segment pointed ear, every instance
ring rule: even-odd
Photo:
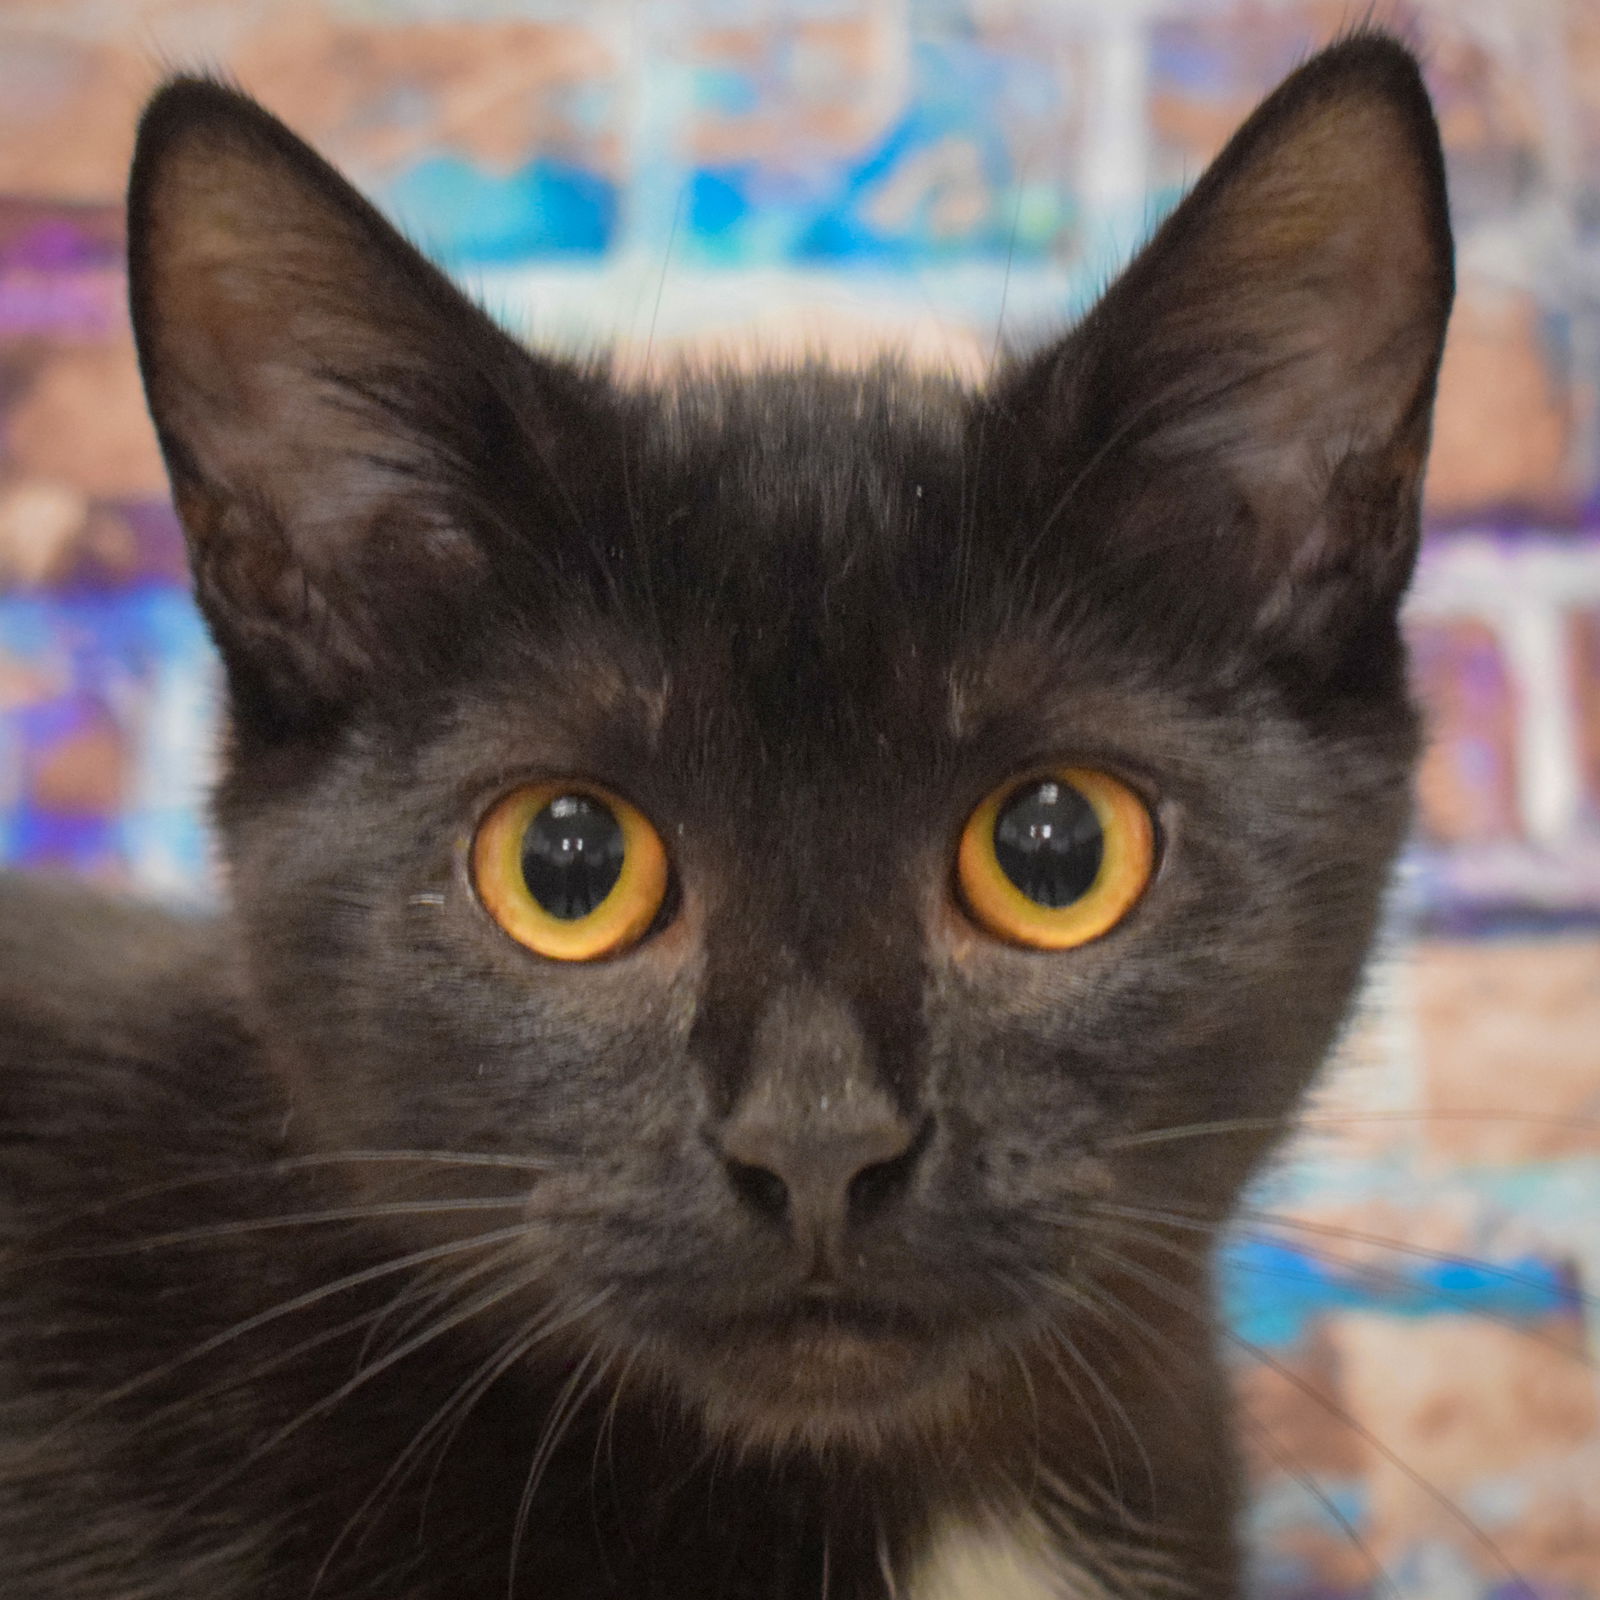
[[[433,668],[462,638],[507,523],[571,522],[561,468],[598,392],[598,380],[521,352],[324,162],[250,99],[209,81],[178,80],[155,97],[141,123],[129,194],[131,306],[146,390],[190,547],[198,597],[225,658],[237,711],[263,731],[290,729],[334,715],[379,683]]]
[[[1399,44],[1366,34],[1331,47],[1299,70],[1260,106],[1116,284],[1067,341],[1018,375],[1003,404],[1020,427],[1061,455],[1054,493],[1069,500],[1112,483],[1126,501],[1105,538],[1147,547],[1121,553],[1164,560],[1188,582],[1213,581],[1277,647],[1327,665],[1385,608],[1392,613],[1412,567],[1435,381],[1453,289],[1451,244],[1438,133],[1415,62]]]

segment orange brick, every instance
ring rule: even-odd
[[[1427,717],[1428,742],[1418,781],[1419,821],[1425,837],[1447,845],[1480,844],[1517,838],[1522,830],[1515,783],[1518,696],[1499,638],[1487,624],[1471,618],[1416,619],[1410,627],[1415,685]]]
[[[1441,372],[1427,485],[1428,503],[1435,513],[1460,514],[1487,506],[1511,506],[1536,512],[1565,510],[1577,490],[1568,467],[1575,422],[1574,398],[1556,370],[1540,329],[1543,309],[1531,294],[1478,286],[1464,281],[1454,311]]]
[[[1382,1317],[1350,1316],[1332,1320],[1329,1334],[1339,1354],[1345,1405],[1371,1436],[1359,1445],[1366,1459],[1371,1546],[1383,1561],[1426,1538],[1451,1542],[1486,1573],[1500,1574],[1489,1551],[1450,1513],[1446,1501],[1470,1519],[1474,1490],[1515,1478],[1537,1489],[1537,1514],[1519,1517],[1514,1532],[1517,1566],[1528,1581],[1561,1581],[1579,1571],[1600,1572],[1600,1503],[1590,1457],[1599,1445],[1594,1375],[1583,1359],[1576,1327],[1560,1323],[1529,1331],[1476,1319],[1448,1317],[1408,1323]],[[1481,1530],[1504,1548],[1509,1530],[1498,1523]]]
[[[24,475],[69,486],[91,496],[115,499],[165,495],[167,482],[154,431],[146,415],[131,336],[106,346],[63,350],[46,359],[29,391],[22,397],[8,417],[8,440],[14,468]]]
[[[1427,1107],[1435,1116],[1428,1133],[1431,1148],[1457,1162],[1523,1162],[1600,1149],[1600,940],[1589,936],[1478,943],[1427,941],[1416,948],[1413,978]],[[1504,1113],[1521,1113],[1534,1120],[1520,1121]]]
[[[124,36],[114,42],[79,38],[0,23],[0,194],[68,201],[114,202],[123,195],[138,108],[157,78],[157,66],[141,46],[149,43]]]
[[[29,785],[32,802],[52,812],[75,816],[102,816],[114,813],[124,798],[128,757],[123,736],[112,721],[102,713],[89,719],[88,724],[54,745],[36,760]]]
[[[1337,1351],[1319,1326],[1295,1351],[1275,1358],[1278,1368],[1264,1363],[1248,1366],[1237,1376],[1236,1385],[1246,1421],[1241,1441],[1254,1478],[1260,1480],[1303,1472],[1314,1480],[1349,1478],[1361,1470],[1366,1458],[1351,1430],[1314,1399],[1307,1389],[1337,1402],[1339,1383]]]
[[[1579,758],[1588,809],[1592,821],[1600,822],[1600,607],[1574,613],[1569,622],[1570,679],[1579,728]]]

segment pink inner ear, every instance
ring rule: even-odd
[[[141,313],[145,363],[157,412],[169,426],[224,429],[234,425],[282,443],[303,431],[314,432],[320,449],[328,417],[314,416],[317,373],[331,369],[361,370],[385,349],[400,350],[417,310],[406,305],[401,275],[383,259],[386,240],[364,237],[336,203],[289,166],[278,152],[228,139],[198,138],[173,149],[151,177],[146,238],[139,244],[147,290]],[[364,205],[351,189],[348,200]]]
[[[1442,260],[1426,158],[1398,106],[1367,88],[1329,95],[1297,109],[1279,130],[1265,130],[1243,167],[1194,197],[1201,211],[1179,247],[1160,263],[1158,280],[1143,285],[1148,314],[1141,343],[1154,355],[1215,367],[1227,383],[1214,400],[1176,419],[1156,448],[1223,450],[1269,500],[1302,481],[1322,482],[1341,456],[1385,447],[1418,403],[1436,368],[1448,295],[1448,259]]]

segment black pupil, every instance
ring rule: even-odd
[[[1099,874],[1104,854],[1104,834],[1095,811],[1083,795],[1069,784],[1047,779],[1022,787],[1000,810],[994,827],[994,848],[997,861],[1008,879],[1027,898],[1046,908],[1061,908],[1076,902],[1090,889]]]
[[[561,795],[549,802],[536,816],[523,836],[521,862],[525,883],[534,900],[549,914],[563,920],[578,920],[592,913],[606,899],[620,876],[625,854],[624,834],[616,818],[603,803],[583,795]]]

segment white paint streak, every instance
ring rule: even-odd
[[[1519,806],[1531,840],[1549,851],[1566,842],[1578,825],[1582,803],[1582,778],[1576,766],[1577,715],[1568,660],[1568,617],[1575,606],[1600,603],[1600,555],[1589,544],[1554,536],[1544,539],[1521,538],[1513,545],[1488,536],[1459,536],[1424,558],[1408,608],[1410,615],[1428,618],[1470,617],[1494,629],[1506,653],[1518,701],[1516,757]]]
[[[1101,15],[1090,36],[1088,80],[1084,86],[1086,128],[1079,182],[1091,252],[1100,260],[1103,271],[1119,266],[1146,231],[1145,208],[1149,194],[1150,166],[1147,115],[1149,61],[1144,21],[1132,7]]]

